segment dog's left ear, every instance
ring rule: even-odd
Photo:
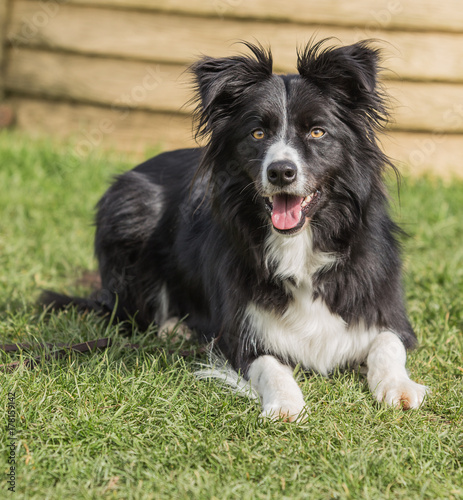
[[[253,85],[266,79],[272,75],[272,56],[270,50],[266,50],[261,46],[245,43],[254,56],[238,56],[226,58],[217,58],[205,57],[192,65],[190,69],[194,76],[196,95],[194,99],[196,103],[195,117],[197,121],[197,136],[206,135],[227,122],[227,118],[245,99]]]
[[[346,104],[353,108],[380,104],[377,85],[380,55],[378,49],[372,48],[366,41],[347,46],[323,49],[322,45],[326,42],[322,41],[312,46],[310,45],[298,53],[298,62],[297,67],[301,76],[314,83],[323,91],[329,92],[335,90],[345,98]]]

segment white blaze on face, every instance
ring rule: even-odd
[[[261,176],[262,189],[263,195],[269,198],[272,205],[272,224],[277,230],[286,231],[295,229],[301,225],[303,215],[304,199],[310,194],[305,192],[306,177],[304,171],[304,163],[297,149],[291,142],[291,138],[288,133],[290,116],[288,112],[287,91],[283,81],[279,78],[280,90],[279,106],[276,112],[279,116],[279,127],[263,158]],[[288,182],[284,189],[269,180],[269,170],[277,164],[286,164],[292,169],[296,169],[296,175],[293,182]]]
[[[291,191],[302,191],[304,183],[303,162],[296,148],[291,143],[288,134],[290,118],[288,112],[287,91],[281,79],[281,99],[278,111],[280,115],[280,125],[275,137],[274,141],[267,150],[262,165],[262,184],[264,192],[270,194],[275,191],[275,187],[268,181],[267,172],[270,165],[276,162],[285,162],[292,163],[297,168],[297,179],[292,187]]]
[[[273,163],[283,161],[287,161],[292,163],[298,167],[298,174],[301,161],[299,155],[296,149],[288,143],[287,139],[281,138],[270,146],[265,155],[263,163],[263,173],[267,182],[267,170],[269,166]]]

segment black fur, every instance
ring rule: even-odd
[[[320,188],[321,195],[311,217],[314,250],[337,254],[336,266],[314,275],[314,296],[322,299],[332,313],[340,315],[350,326],[362,321],[365,325],[394,330],[408,349],[414,345],[415,337],[404,308],[401,284],[401,267],[397,238],[398,229],[388,216],[388,202],[382,179],[384,168],[392,166],[377,144],[376,132],[387,120],[385,102],[377,83],[378,53],[364,42],[351,46],[323,49],[321,45],[309,46],[298,54],[298,75],[273,75],[271,53],[255,45],[247,45],[254,55],[220,59],[204,58],[192,66],[197,92],[197,134],[207,139],[206,147],[168,152],[151,159],[117,179],[98,204],[95,247],[99,263],[103,290],[90,306],[111,311],[118,304],[117,316],[122,319],[134,316],[143,329],[157,318],[161,288],[166,289],[169,305],[168,316],[187,316],[186,323],[205,340],[217,339],[217,345],[235,367],[245,373],[251,361],[263,353],[259,342],[249,345],[242,324],[243,307],[251,302],[283,313],[292,299],[287,287],[265,263],[264,243],[272,228],[259,179],[268,143],[252,139],[251,132],[260,126],[272,140],[285,112],[289,117],[288,139],[304,160],[309,186]],[[330,132],[322,142],[307,141],[307,131],[321,122]]]

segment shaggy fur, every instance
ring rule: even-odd
[[[401,264],[397,240],[398,229],[389,216],[386,192],[382,179],[384,168],[393,166],[378,146],[376,133],[387,120],[384,98],[377,83],[379,53],[366,43],[327,49],[320,43],[298,52],[298,74],[273,75],[271,53],[259,46],[247,44],[253,55],[217,59],[205,57],[192,66],[196,89],[197,136],[206,138],[205,147],[163,153],[117,178],[98,204],[95,245],[103,289],[87,306],[110,312],[116,307],[119,319],[134,317],[143,329],[153,322],[161,324],[171,316],[187,317],[186,324],[205,341],[213,340],[225,357],[260,393],[264,415],[279,415],[291,420],[302,416],[304,401],[291,372],[296,364],[328,375],[334,368],[373,362],[368,380],[377,400],[407,407],[418,407],[427,389],[409,380],[405,367],[405,349],[415,346],[415,335],[405,313],[401,283]],[[48,298],[63,306],[68,300],[51,294]]]

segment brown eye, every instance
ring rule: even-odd
[[[325,133],[325,132],[323,129],[319,128],[315,128],[310,131],[310,136],[313,138],[318,138],[322,137]]]
[[[263,139],[265,136],[265,134],[263,130],[261,129],[257,129],[252,132],[252,134],[253,138],[259,140]]]

